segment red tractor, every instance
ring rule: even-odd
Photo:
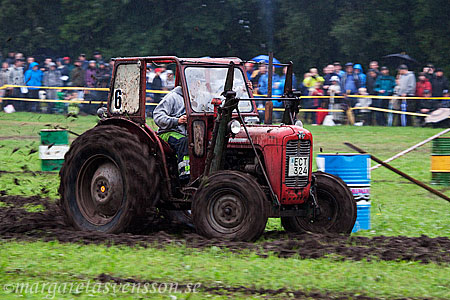
[[[255,240],[263,234],[268,218],[280,217],[284,230],[297,232],[306,231],[317,232],[350,233],[356,220],[356,205],[352,195],[345,183],[335,176],[320,172],[312,173],[313,136],[296,119],[299,107],[299,95],[292,91],[292,64],[281,64],[288,67],[283,99],[286,106],[281,125],[257,125],[258,113],[244,69],[244,62],[237,58],[182,58],[168,57],[148,57],[116,58],[107,106],[97,126],[87,131],[75,140],[65,158],[65,163],[60,172],[60,205],[69,223],[79,230],[113,233],[138,230],[151,224],[152,216],[165,212],[172,216],[184,216],[191,221],[198,233],[207,237],[237,240]],[[188,181],[179,180],[176,152],[146,122],[146,70],[148,65],[173,65],[175,73],[175,86],[181,87],[186,113],[186,127],[190,165],[190,177]]]

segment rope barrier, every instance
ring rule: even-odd
[[[363,98],[382,99],[415,100],[450,100],[450,97],[415,97],[387,96],[365,95],[358,95],[336,96],[311,96],[300,96],[299,99],[327,99],[332,98],[336,99],[355,98]],[[78,91],[82,90],[103,91],[110,91],[110,88],[101,88],[79,87],[57,87],[39,86],[11,85],[7,84],[0,87],[0,91],[1,90],[9,88],[19,88],[42,89],[69,90],[74,90]],[[146,89],[146,93],[166,94],[170,92],[166,90],[154,90]],[[267,95],[254,93],[253,96],[256,97],[255,100],[263,101]],[[282,97],[279,95],[272,96],[276,98],[280,98]]]
[[[22,98],[10,97],[0,97],[0,101],[5,100],[33,102],[67,103],[88,104],[103,104],[107,102],[107,100],[82,100],[78,98],[73,100],[43,99]],[[7,84],[0,87],[0,91],[9,88],[23,88],[46,89],[69,90],[79,91],[81,90],[104,91],[109,91],[109,88],[72,87],[58,87],[36,86],[10,85]],[[347,95],[348,98],[369,98],[378,99],[421,100],[427,99],[434,100],[450,100],[450,97],[411,97],[389,96],[359,95]],[[349,110],[368,110],[389,113],[424,117],[429,116],[426,114],[394,110],[372,107],[353,107]],[[346,112],[342,109],[300,109],[299,112]],[[345,99],[345,96],[301,96],[300,99],[327,99],[332,98]],[[146,90],[146,92],[153,93],[166,94],[170,92],[165,90]],[[273,108],[273,111],[285,112],[283,108]],[[146,106],[155,106],[159,103],[148,103],[147,101]],[[268,95],[254,94],[255,97],[264,97]],[[255,101],[264,101],[264,98],[254,98]],[[265,111],[265,108],[257,108],[258,111]],[[281,96],[273,96],[276,97],[280,97],[281,100]]]

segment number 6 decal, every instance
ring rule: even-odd
[[[122,90],[120,89],[116,89],[114,93],[114,108],[118,110],[121,109],[122,103]]]

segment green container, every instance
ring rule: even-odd
[[[433,140],[432,149],[432,153],[433,155],[437,154],[438,155],[443,154],[450,155],[450,137],[440,137]]]
[[[58,145],[68,145],[69,143],[69,138],[67,130],[59,129],[44,129],[40,131],[41,141],[41,145],[51,145],[49,144]]]
[[[41,140],[41,144],[39,147],[39,156],[41,160],[41,167],[42,171],[59,171],[64,163],[64,154],[68,151],[69,147],[68,145],[69,141],[68,134],[67,130],[59,129],[45,129],[40,131]]]
[[[431,183],[433,184],[445,186],[450,186],[450,173],[438,172],[433,172],[432,175],[432,179]]]
[[[437,171],[432,172],[432,179],[431,183],[433,184],[445,186],[450,186],[450,170],[448,170],[448,164],[442,161],[443,156],[450,156],[450,137],[440,137],[433,140],[432,149],[432,169],[438,170],[442,170],[443,172],[440,171],[436,172]]]
[[[41,162],[41,167],[42,171],[59,171],[61,168],[64,162],[64,159],[42,159]]]

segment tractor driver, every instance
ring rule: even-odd
[[[171,92],[166,95],[156,107],[153,113],[153,117],[156,124],[159,127],[158,131],[158,135],[171,146],[174,151],[176,151],[178,162],[178,168],[180,180],[187,181],[189,180],[190,173],[190,169],[188,151],[187,131],[186,127],[187,121],[185,105],[181,86],[176,86]]]

